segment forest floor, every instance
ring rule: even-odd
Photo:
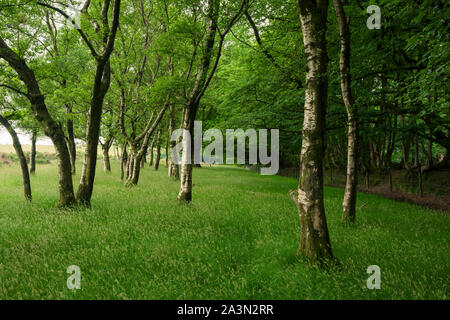
[[[333,251],[341,264],[325,271],[309,265],[296,255],[299,239],[298,212],[287,192],[297,186],[297,179],[278,176],[263,176],[241,168],[227,166],[195,168],[193,204],[177,204],[176,197],[180,182],[170,180],[163,165],[158,172],[146,167],[142,172],[139,186],[127,189],[119,179],[119,163],[113,160],[113,174],[105,174],[99,164],[91,209],[64,210],[58,207],[57,168],[54,162],[38,166],[36,175],[32,176],[33,204],[27,204],[23,199],[20,170],[17,164],[0,166],[0,299],[449,299],[450,241],[450,217],[425,208],[384,198],[377,195],[360,193],[357,202],[357,222],[351,226],[341,224],[341,208],[343,189],[325,187],[325,207]],[[75,264],[81,268],[81,289],[72,291],[67,288],[67,267]],[[381,270],[381,290],[369,290],[366,286],[369,265],[378,265]],[[73,178],[75,186],[79,180],[79,174]]]
[[[372,194],[376,194],[386,198],[418,205],[435,210],[440,211],[446,214],[450,214],[450,170],[441,170],[423,173],[424,194],[420,197],[418,184],[415,178],[407,178],[406,170],[392,170],[393,190],[391,191],[389,186],[388,177],[381,175],[371,176],[372,184],[369,188],[365,187],[363,180],[359,182],[358,191]],[[336,177],[332,178],[341,182],[338,184],[327,183],[326,186],[339,187],[344,187],[345,180],[345,176]],[[331,181],[328,176],[328,181]]]
[[[401,190],[390,190],[389,184],[383,184],[366,189],[365,187],[359,187],[358,191],[366,193],[370,193],[379,195],[386,198],[418,205],[438,211],[442,212],[449,215],[450,213],[450,195],[424,194],[421,196],[416,193],[409,192]]]
[[[386,198],[409,203],[442,212],[446,214],[450,214],[450,169],[439,170],[423,173],[423,182],[424,194],[420,197],[417,178],[408,176],[407,170],[392,170],[393,190],[390,190],[388,176],[374,173],[370,175],[370,185],[368,189],[365,185],[364,177],[360,175],[359,179],[358,188],[359,192],[379,195]],[[345,188],[345,172],[337,172],[335,169],[332,174],[328,169],[324,176],[324,182],[326,186],[341,188]],[[298,175],[297,168],[291,169],[284,169],[280,171],[283,176],[294,177]]]

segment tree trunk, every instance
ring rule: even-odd
[[[405,169],[409,169],[409,145],[407,142],[403,141],[402,142],[402,160],[403,168]]]
[[[149,151],[150,155],[149,153],[149,165],[150,167],[153,166],[153,161],[154,155],[153,150],[155,139],[153,139],[150,146],[148,151]]]
[[[341,46],[340,57],[340,82],[341,86],[342,98],[346,108],[348,120],[347,164],[347,172],[345,192],[343,202],[343,209],[342,220],[345,222],[354,222],[356,217],[357,177],[358,170],[357,166],[358,148],[358,115],[352,93],[351,84],[350,59],[351,54],[349,22],[346,17],[344,9],[341,0],[333,0],[335,11],[339,25]]]
[[[111,79],[110,56],[113,50],[114,45],[119,22],[121,0],[115,0],[112,14],[113,18],[112,24],[110,30],[108,27],[108,13],[110,1],[103,1],[102,14],[105,35],[103,38],[103,52],[101,56],[96,56],[96,70],[90,104],[86,135],[86,144],[85,155],[80,182],[77,192],[77,198],[84,206],[90,206],[90,202],[92,195],[96,169],[97,155],[97,151],[99,140],[101,119],[103,107],[103,102],[106,94],[109,90]]]
[[[15,131],[6,118],[5,118],[0,115],[0,122],[5,128],[9,133],[13,141],[13,145],[19,160],[21,168],[25,200],[29,201],[33,200],[32,199],[31,186],[29,173],[28,166],[25,155],[22,148],[18,137]]]
[[[428,141],[427,152],[427,168],[430,169],[432,168],[433,164],[433,157],[432,148],[433,142],[430,138]],[[430,137],[432,137],[432,133],[430,128]]]
[[[33,174],[35,173],[36,167],[36,147],[37,135],[37,131],[35,128],[32,133],[31,142],[30,162],[30,173]]]
[[[144,151],[140,164],[141,168],[144,168],[146,162],[147,152],[148,148],[145,148]]]
[[[419,155],[419,143],[418,138],[416,135],[415,142],[415,159],[414,161],[415,167],[417,171],[419,187],[419,191],[420,197],[423,197],[423,189],[422,172],[420,160]]]
[[[130,165],[129,174],[128,178],[126,182],[126,186],[133,186],[137,185],[139,180],[140,174],[141,165],[142,155],[140,155],[138,150],[132,148],[133,152],[132,156],[130,159]]]
[[[192,201],[192,178],[193,158],[194,152],[193,154],[194,145],[193,147],[194,127],[195,114],[196,106],[189,106],[184,109],[183,125],[183,129],[190,133],[191,141],[187,141],[185,137],[183,137],[183,153],[188,151],[185,151],[188,146],[187,144],[190,143],[190,153],[186,156],[190,158],[190,161],[182,161],[181,167],[180,186],[180,190],[177,199],[180,201],[184,201],[188,202]]]
[[[111,172],[110,158],[109,154],[110,144],[108,143],[106,143],[102,146],[104,167],[104,172],[109,173]]]
[[[170,164],[168,172],[168,176],[174,179],[178,180],[180,179],[179,172],[179,168],[178,164],[174,163],[173,158],[172,158],[170,162]],[[169,129],[168,135],[170,140],[172,133],[175,129],[176,125],[175,114],[175,109],[172,105],[170,108]],[[174,151],[177,142],[175,141],[170,141],[170,148],[172,153]],[[174,157],[173,153],[171,157]]]
[[[401,142],[402,152],[402,160],[403,168],[405,169],[409,169],[409,153],[410,149],[409,147],[410,145],[408,140],[405,136],[403,133]],[[405,130],[405,116],[401,114],[402,129]],[[403,100],[402,98],[401,105],[403,108]]]
[[[297,200],[301,229],[299,252],[312,263],[321,263],[333,258],[333,254],[328,232],[323,197],[323,171],[325,120],[327,101],[327,88],[328,84],[327,73],[327,66],[328,60],[326,48],[326,27],[328,4],[328,0],[297,0],[299,19],[301,24],[307,68],[305,93],[304,120],[302,134],[302,143],[300,167],[300,176]]]
[[[132,146],[131,148],[132,152],[132,156],[130,160],[130,169],[128,178],[126,182],[127,187],[128,186],[134,186],[138,184],[139,180],[142,160],[144,154],[144,150],[148,148],[148,144],[149,138],[152,132],[149,131],[146,135],[140,149],[138,150],[136,145]]]
[[[194,86],[188,102],[184,108],[182,128],[187,132],[189,132],[192,138],[190,142],[191,143],[190,154],[186,156],[192,161],[183,162],[181,165],[180,190],[177,199],[180,201],[184,201],[188,202],[192,201],[192,171],[194,156],[194,149],[193,145],[194,137],[194,123],[198,107],[201,99],[215,70],[214,67],[208,77],[208,71],[210,66],[216,35],[217,28],[216,21],[218,17],[219,5],[219,1],[209,0],[208,3],[208,10],[207,14],[208,18],[204,43],[203,53],[200,60],[201,60]],[[222,35],[219,47],[219,54],[223,43],[223,35]],[[216,66],[220,56],[218,55],[215,62]],[[184,148],[183,152],[186,152]]]
[[[126,167],[128,159],[127,146],[128,142],[125,142],[122,149],[121,161],[120,165],[121,169],[121,179],[123,182],[124,177],[125,165]]]
[[[165,168],[168,168],[169,164],[169,137],[167,137],[165,147]]]
[[[104,98],[109,88],[110,82],[110,62],[99,62],[97,66],[93,92],[90,104],[86,136],[86,143],[85,154],[81,177],[79,187],[77,191],[77,198],[79,202],[86,206],[90,206],[90,202],[92,195],[95,176],[97,158],[98,140],[99,142],[101,118]]]
[[[126,169],[126,175],[125,173],[126,179],[127,182],[130,179],[133,172],[133,166],[134,162],[133,157],[133,153],[131,152],[128,158]]]
[[[0,35],[0,57],[6,60],[18,74],[20,78],[25,84],[28,90],[27,97],[30,101],[31,107],[35,117],[41,125],[45,133],[52,141],[55,147],[58,159],[59,185],[60,200],[59,203],[62,206],[72,206],[76,204],[76,200],[74,196],[69,152],[66,144],[64,134],[59,124],[53,119],[49,113],[45,103],[45,99],[41,92],[34,73],[20,57],[6,45],[6,44]]]
[[[168,106],[169,97],[168,97],[163,107],[154,121],[153,120],[153,113],[147,124],[146,128],[142,134],[133,140],[129,137],[127,138],[131,147],[132,153],[133,163],[132,165],[134,170],[130,170],[130,175],[127,180],[126,185],[129,186],[137,185],[139,178],[141,166],[141,162],[145,152],[148,148],[148,145],[151,137],[161,121]],[[125,129],[122,121],[121,127],[123,135],[126,136]],[[138,150],[139,141],[143,140],[142,141]],[[160,132],[161,130],[157,131]]]
[[[366,170],[365,173],[365,181],[366,189],[369,190],[370,188],[370,175],[369,170]]]
[[[389,138],[388,146],[386,152],[386,156],[385,154],[384,161],[385,167],[390,168],[392,167],[392,157],[394,150],[396,141],[397,121],[397,117],[398,116],[394,115],[393,124],[393,126],[390,131]],[[391,122],[390,118],[389,121]]]
[[[154,166],[154,170],[157,171],[159,168],[160,161],[161,155],[161,129],[159,129],[157,133],[156,144],[156,154]]]
[[[70,158],[72,170],[72,175],[76,175],[76,147],[74,133],[74,127],[72,117],[72,106],[70,105],[66,105],[67,117],[67,127],[68,137],[67,142],[70,155]]]

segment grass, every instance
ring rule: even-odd
[[[19,169],[16,165],[0,167],[0,299],[449,299],[450,241],[450,217],[419,207],[366,194],[358,194],[357,224],[345,227],[340,221],[343,189],[325,188],[325,203],[333,250],[342,265],[326,271],[310,266],[295,255],[299,239],[298,213],[288,194],[288,190],[297,186],[297,180],[276,176],[263,176],[235,167],[205,167],[194,171],[194,199],[191,205],[178,204],[175,200],[180,183],[170,180],[163,165],[158,172],[148,168],[142,171],[139,187],[125,188],[118,177],[118,163],[113,160],[113,174],[104,174],[99,163],[91,209],[64,211],[55,207],[58,199],[56,165],[38,165],[36,176],[32,176],[33,204],[26,204],[23,199]],[[81,290],[70,291],[66,286],[68,265],[79,265],[82,273]],[[381,290],[368,290],[366,286],[368,265],[378,265],[381,269]],[[73,180],[77,186],[78,176]]]

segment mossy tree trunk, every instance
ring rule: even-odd
[[[325,214],[323,194],[323,171],[325,120],[325,116],[327,104],[327,66],[328,60],[326,48],[326,28],[328,4],[328,0],[297,0],[299,18],[302,29],[305,54],[307,66],[305,94],[304,119],[302,134],[302,143],[300,167],[300,176],[297,201],[301,230],[299,253],[312,263],[322,263],[333,258]]]

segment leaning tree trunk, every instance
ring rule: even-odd
[[[71,169],[69,152],[65,140],[64,134],[59,124],[53,119],[49,113],[45,103],[45,99],[41,92],[34,73],[28,66],[25,61],[21,58],[12,50],[8,46],[0,35],[0,58],[5,59],[16,72],[27,87],[27,98],[29,99],[34,116],[40,123],[45,133],[52,141],[55,147],[58,160],[59,184],[60,201],[59,202],[61,206],[72,206],[76,204],[76,200],[74,196]]]
[[[21,145],[18,137],[15,131],[6,118],[5,118],[0,115],[0,122],[5,128],[9,133],[13,141],[13,145],[19,160],[21,168],[22,174],[24,193],[25,198],[28,202],[32,200],[31,186],[29,173],[28,169],[28,165]]]
[[[299,18],[302,29],[307,67],[305,92],[304,121],[302,133],[302,143],[300,167],[300,177],[298,191],[298,197],[295,199],[298,207],[301,229],[299,252],[312,263],[321,263],[333,258],[325,214],[323,194],[323,171],[325,120],[325,116],[327,104],[327,64],[328,60],[326,48],[326,39],[325,35],[327,18],[328,0],[297,0]]]
[[[161,129],[159,129],[157,133],[156,144],[157,144],[156,149],[156,154],[154,166],[154,169],[156,172],[159,168],[160,161],[161,155]]]
[[[356,210],[357,185],[358,181],[357,177],[358,167],[357,169],[358,145],[358,115],[352,93],[351,84],[350,59],[351,54],[349,22],[346,18],[345,12],[341,0],[333,0],[335,10],[339,25],[341,46],[340,55],[340,79],[342,98],[346,108],[348,121],[347,164],[347,171],[346,184],[343,202],[343,209],[342,220],[345,222],[355,222]]]
[[[36,167],[36,148],[37,134],[37,130],[33,130],[31,139],[31,143],[30,162],[30,173],[33,174],[35,173]]]
[[[70,153],[70,157],[72,169],[72,175],[76,175],[76,146],[74,132],[74,126],[72,116],[72,106],[70,105],[66,105],[67,119],[67,131],[68,135],[67,140],[68,148]]]

